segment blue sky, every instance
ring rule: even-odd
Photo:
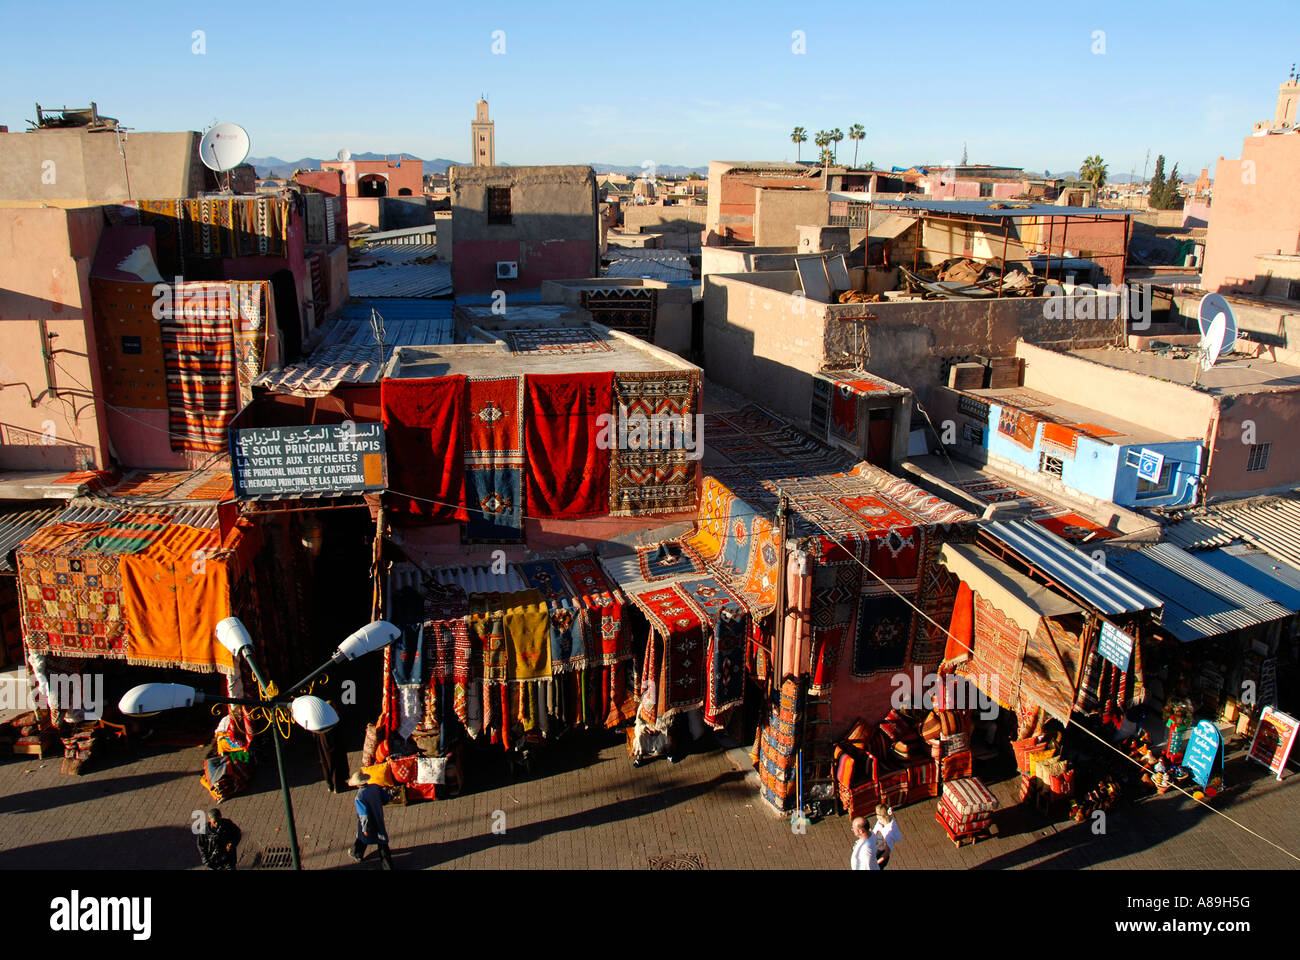
[[[710,2],[602,3],[293,3],[41,3],[37,7],[0,0],[5,36],[0,41],[0,123],[21,131],[38,101],[47,106],[99,104],[101,111],[138,130],[204,129],[217,119],[239,122],[250,131],[253,156],[332,157],[342,148],[469,160],[469,127],[478,95],[487,93],[497,125],[497,159],[509,163],[612,162],[700,165],[712,159],[794,159],[791,128],[867,127],[859,160],[882,164],[957,161],[965,140],[970,162],[1018,165],[1039,171],[1075,169],[1086,154],[1101,153],[1113,174],[1142,171],[1147,148],[1192,174],[1221,155],[1237,156],[1253,121],[1272,117],[1277,89],[1300,54],[1294,1],[1251,4],[1180,3],[1171,10],[1140,4],[928,4],[911,9],[899,4],[820,2],[796,12],[789,3]],[[803,32],[806,53],[793,53],[795,31]],[[852,143],[840,145],[840,160],[852,159]],[[206,51],[192,52],[200,29]]]

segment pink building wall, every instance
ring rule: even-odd
[[[398,161],[326,161],[321,164],[322,172],[337,171],[342,173],[348,198],[360,196],[359,181],[367,176],[378,175],[387,182],[386,196],[397,197],[403,189],[410,190],[410,196],[423,196],[423,161],[403,157],[399,165]]]
[[[455,240],[455,255],[452,265],[453,285],[457,294],[489,292],[498,289],[508,291],[540,288],[545,281],[585,276],[590,274],[596,251],[594,241],[569,239],[544,241],[496,240]],[[518,263],[518,280],[497,280],[495,264],[499,261],[514,261]]]
[[[94,327],[91,317],[89,275],[104,220],[98,207],[70,209],[48,208],[0,208],[0,376],[0,469],[63,471],[107,466],[108,434],[103,414]],[[59,397],[48,395],[39,321],[45,320],[56,364],[52,377]]]
[[[1230,290],[1240,282],[1253,281],[1256,274],[1255,256],[1259,254],[1296,253],[1300,247],[1300,193],[1295,186],[1300,174],[1300,134],[1246,137],[1240,159],[1219,159],[1214,180],[1213,214],[1208,227],[1202,285],[1208,291]]]

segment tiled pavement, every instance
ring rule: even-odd
[[[521,869],[526,868],[646,869],[654,858],[677,858],[712,869],[844,869],[852,843],[846,816],[812,823],[802,835],[766,807],[729,754],[718,747],[693,754],[676,766],[659,761],[634,770],[621,743],[611,736],[577,735],[539,758],[532,773],[513,777],[499,764],[471,771],[467,793],[457,798],[388,808],[387,817],[397,868]],[[76,779],[59,774],[59,761],[15,758],[0,762],[0,868],[196,868],[197,859],[189,827],[193,813],[212,805],[197,776],[204,750],[142,747],[98,756],[93,770]],[[1001,836],[956,850],[934,819],[934,800],[898,810],[904,841],[889,869],[1124,868],[1183,869],[1296,868],[1297,862],[1189,800],[1173,794],[1111,811],[1105,835],[1093,835],[1090,824],[1053,827],[1012,808],[1001,811]],[[355,828],[351,794],[333,795],[321,784],[311,745],[298,734],[287,758],[304,864],[307,869],[376,869],[375,861],[356,865],[345,856]],[[1224,811],[1300,856],[1300,799],[1294,771],[1280,784],[1260,767],[1230,758],[1228,780],[1237,785]],[[248,792],[221,805],[244,832],[239,866],[249,869],[263,848],[286,843],[275,766],[263,765]],[[1005,809],[1013,805],[1016,780],[993,785]],[[493,833],[503,814],[505,832]]]

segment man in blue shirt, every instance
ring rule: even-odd
[[[349,853],[352,859],[362,861],[365,856],[366,847],[371,844],[377,844],[381,861],[381,869],[393,869],[382,807],[387,801],[387,796],[382,787],[369,782],[369,776],[362,771],[357,777],[360,782],[360,787],[354,801],[354,805],[358,818],[357,837]]]

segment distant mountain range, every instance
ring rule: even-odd
[[[318,158],[304,157],[290,162],[277,157],[248,157],[247,162],[253,165],[259,178],[290,178],[297,169],[320,170],[322,160]],[[589,163],[596,174],[601,175],[612,173],[640,176],[646,171],[641,165],[624,165],[604,163]],[[684,177],[691,173],[707,176],[707,165],[692,167],[677,165],[665,165],[654,168],[657,174],[675,177]],[[425,173],[445,174],[449,165],[463,165],[462,161],[438,158],[431,160],[422,160]],[[352,153],[352,159],[359,161],[379,161],[397,158],[398,154],[367,153]],[[422,159],[404,152],[401,157],[416,160]]]
[[[305,157],[292,161],[287,161],[277,157],[249,157],[246,161],[254,166],[258,177],[279,179],[291,177],[297,169],[313,170],[320,169],[322,160],[318,158]],[[423,161],[425,173],[445,173],[448,167],[462,162],[441,158]],[[382,154],[365,152],[352,154],[350,159],[358,161],[379,161],[395,159],[400,155],[396,153]],[[408,153],[401,153],[401,158],[417,160],[422,159]]]

